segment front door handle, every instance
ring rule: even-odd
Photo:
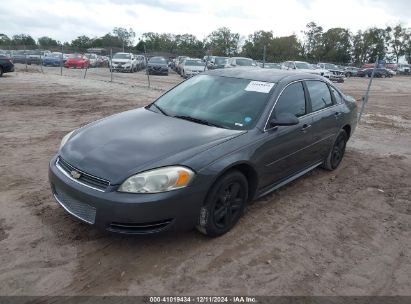
[[[305,123],[301,129],[301,131],[305,133],[305,131],[306,133],[308,129],[311,128],[312,125],[306,124]]]

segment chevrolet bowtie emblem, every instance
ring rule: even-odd
[[[77,179],[80,178],[81,174],[78,172],[74,170],[70,172],[70,174],[73,178]]]

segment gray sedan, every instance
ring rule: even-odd
[[[238,221],[248,203],[282,186],[319,166],[329,170],[337,169],[343,157],[347,141],[352,135],[356,126],[357,109],[354,99],[345,95],[329,81],[321,76],[279,70],[235,68],[209,71],[191,78],[170,90],[148,106],[114,115],[89,124],[71,132],[64,137],[58,152],[49,162],[49,177],[53,194],[58,203],[69,213],[81,220],[106,231],[134,234],[146,234],[169,230],[196,228],[201,232],[210,236],[219,236],[229,231]]]

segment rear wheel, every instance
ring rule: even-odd
[[[335,141],[333,146],[330,151],[329,154],[323,164],[322,167],[330,171],[335,169],[338,167],[342,160],[345,152],[346,145],[348,138],[348,136],[345,130],[341,130]]]
[[[3,69],[0,65],[0,77],[4,76],[3,75]]]
[[[222,235],[229,231],[238,221],[242,215],[248,198],[248,184],[244,175],[237,171],[230,171],[219,178],[211,188],[208,194],[204,205],[201,209],[199,220],[197,228],[201,233],[214,237]]]

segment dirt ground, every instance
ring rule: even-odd
[[[15,73],[5,74],[0,84],[0,295],[269,295],[411,295],[411,78],[375,79],[364,119],[349,142],[345,158],[337,171],[329,172],[318,169],[250,205],[245,215],[233,230],[220,238],[210,239],[194,231],[147,237],[130,237],[104,234],[72,218],[53,200],[48,183],[48,161],[57,150],[62,136],[81,125],[105,116],[147,104],[167,89],[182,80],[175,74],[152,77],[156,90],[145,88],[147,79],[143,73],[114,75],[117,83],[110,83],[107,71],[97,69],[88,71],[87,78],[82,78],[84,71],[64,71],[66,76],[60,77],[58,68],[46,68],[43,74],[34,66],[26,73],[21,65]],[[352,78],[339,85],[346,93],[360,99],[366,87],[367,79]]]

